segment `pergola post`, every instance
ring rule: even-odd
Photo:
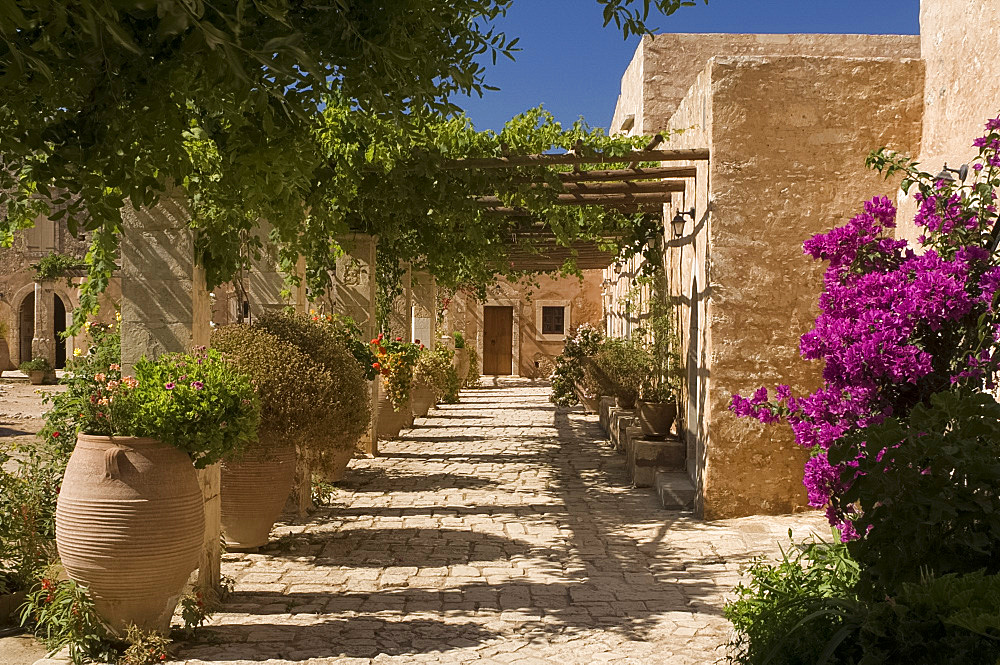
[[[186,225],[190,216],[183,201],[166,193],[155,207],[136,210],[129,206],[122,209],[123,229],[121,241],[122,314],[121,331],[122,372],[131,375],[136,362],[143,356],[154,358],[169,352],[189,352],[195,347],[208,344],[210,335],[211,305],[203,270],[195,264],[193,231]],[[209,598],[218,593],[221,573],[221,525],[220,470],[218,464],[197,471],[205,503],[205,531],[197,584],[199,590]]]
[[[377,334],[376,307],[376,240],[373,236],[362,234],[351,234],[337,239],[339,243],[346,253],[337,260],[335,274],[335,309],[337,313],[348,316],[360,327],[364,341],[370,340]],[[367,432],[362,436],[361,445],[366,453],[373,456],[377,455],[377,385],[379,380],[377,376],[369,385],[372,410],[372,416]]]
[[[422,271],[412,271],[411,286],[412,299],[411,336],[410,341],[418,340],[433,349],[435,341],[436,307],[436,284],[434,276],[428,272]]]
[[[402,291],[393,301],[390,316],[389,326],[392,337],[399,337],[407,341],[412,341],[412,269],[407,261],[400,265],[405,269],[400,279]]]
[[[53,309],[55,294],[52,280],[39,280],[34,283],[34,334],[31,342],[32,358],[45,358],[54,369],[56,361],[56,339],[54,313]]]

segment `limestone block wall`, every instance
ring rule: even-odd
[[[668,128],[695,128],[676,139],[675,147],[710,147],[711,162],[699,166],[699,176],[673,207],[696,207],[696,222],[688,221],[683,237],[669,240],[667,254],[672,294],[679,306],[682,347],[691,392],[682,398],[689,469],[699,488],[698,509],[709,519],[761,513],[787,513],[807,504],[801,478],[805,452],[796,448],[787,427],[764,426],[732,415],[728,409],[732,393],[746,393],[762,385],[790,384],[797,393],[816,388],[821,367],[800,360],[797,341],[814,320],[823,266],[802,255],[802,241],[852,217],[864,199],[889,192],[894,188],[863,167],[869,149],[887,144],[902,151],[918,151],[922,108],[923,70],[921,61],[797,56],[721,56],[712,58],[676,110]]]
[[[631,134],[650,134],[666,129],[679,105],[710,58],[719,55],[738,55],[759,56],[782,55],[920,58],[920,37],[905,35],[750,34],[683,34],[669,33],[644,37],[623,77],[621,91],[610,128],[614,132],[621,131],[624,119],[633,114],[635,121]],[[970,0],[956,0],[955,4],[972,4]],[[953,0],[937,0],[943,5]],[[702,117],[692,117],[700,125]]]
[[[919,159],[923,170],[936,174],[945,163],[954,168],[971,160],[979,151],[972,146],[973,139],[982,134],[985,121],[1000,114],[1000,4],[994,0],[985,2],[973,0],[922,0],[920,13],[921,49],[926,71],[924,97],[923,137]],[[911,201],[902,201],[898,236],[912,239],[919,235],[911,223],[917,206]]]

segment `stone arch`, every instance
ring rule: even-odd
[[[9,337],[11,362],[15,367],[20,363],[31,359],[31,341],[34,336],[34,283],[28,283],[17,290],[11,300],[13,317],[15,326]]]

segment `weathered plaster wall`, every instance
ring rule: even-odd
[[[678,106],[711,57],[725,55],[769,56],[782,55],[920,58],[920,38],[916,36],[886,35],[766,34],[683,34],[669,33],[644,37],[622,81],[622,89],[611,126],[613,133],[620,130],[622,121],[629,113],[635,116],[634,134],[650,134],[666,129]],[[691,119],[701,125],[701,117]]]
[[[683,207],[696,206],[697,224],[688,223],[688,233],[670,243],[671,286],[680,303],[684,349],[697,393],[686,397],[684,405],[693,475],[703,482],[699,505],[706,518],[792,511],[806,505],[801,480],[804,451],[796,449],[787,427],[768,427],[734,416],[727,410],[732,394],[787,382],[799,393],[816,388],[820,367],[800,360],[797,341],[814,320],[823,266],[802,256],[802,241],[852,217],[862,200],[892,188],[864,168],[864,157],[872,147],[886,145],[911,153],[919,149],[923,81],[922,63],[915,60],[859,59],[828,57],[766,57],[722,56],[712,59],[676,112],[670,127],[702,126],[681,136],[676,147],[690,147],[707,140],[713,159]],[[697,315],[692,326],[692,297]]]
[[[1000,115],[1000,5],[997,0],[922,0],[920,14],[921,48],[926,70],[924,97],[923,139],[919,159],[923,170],[936,174],[945,163],[954,168],[971,160],[978,152],[972,145],[973,139],[982,134],[986,120]],[[901,204],[898,236],[912,239],[919,235],[911,222],[917,206],[911,201]]]

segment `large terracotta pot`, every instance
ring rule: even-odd
[[[58,499],[56,514],[56,539],[58,552],[68,577],[88,588],[96,608],[114,631],[122,633],[128,624],[165,633],[179,597],[191,572],[197,567],[205,533],[204,502],[194,468],[187,454],[172,446],[151,438],[80,436],[67,466]]]
[[[224,461],[221,466],[221,522],[227,548],[234,550],[252,550],[267,544],[271,529],[284,507],[294,481],[296,464],[296,453],[294,443],[276,442],[253,447],[237,461]]]
[[[0,337],[0,376],[5,371],[11,369],[10,363],[9,346],[7,340]]]
[[[335,450],[324,453],[323,466],[323,479],[329,482],[337,482],[343,480],[350,461],[354,458],[355,452],[355,446],[341,450]]]
[[[412,413],[409,402],[398,411],[394,410],[391,402],[385,394],[384,390],[380,385],[379,390],[379,397],[377,406],[378,410],[378,437],[382,439],[393,439],[397,438],[401,429],[406,426]]]
[[[677,415],[677,402],[655,403],[639,401],[636,404],[636,414],[643,432],[647,436],[662,438],[670,435],[670,429]]]
[[[597,413],[599,406],[600,396],[589,396],[582,386],[577,382],[575,385],[575,392],[578,400],[583,407],[585,412],[590,413]]]
[[[411,402],[412,411],[415,417],[425,417],[432,405],[436,403],[434,388],[424,385],[415,386],[411,398]]]
[[[470,362],[469,355],[469,350],[466,346],[456,350],[454,358],[454,363],[459,380],[461,385],[464,385],[469,371]]]

